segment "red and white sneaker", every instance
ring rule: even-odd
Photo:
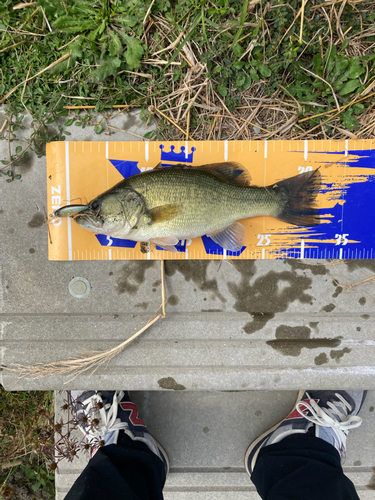
[[[263,447],[280,442],[284,438],[296,434],[304,434],[309,433],[314,436],[322,439],[334,446],[341,456],[341,462],[345,460],[346,440],[349,430],[360,426],[363,420],[357,415],[365,399],[367,391],[302,391],[298,393],[296,402],[290,414],[284,419],[266,431],[250,444],[245,454],[245,467],[250,477],[255,466],[259,452]]]
[[[167,453],[163,448],[151,435],[147,429],[145,423],[140,419],[136,405],[131,401],[127,391],[68,391],[71,404],[77,419],[79,428],[84,435],[86,440],[92,447],[92,457],[100,447],[117,443],[120,430],[123,430],[132,440],[144,442],[148,446],[150,450],[160,458],[164,464],[166,475],[168,475],[169,469],[169,461]]]

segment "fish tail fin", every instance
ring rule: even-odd
[[[276,183],[266,188],[280,203],[280,212],[275,217],[279,220],[299,226],[315,226],[320,223],[319,216],[319,211],[315,205],[315,200],[321,184],[321,175],[318,168],[315,170],[303,173]]]

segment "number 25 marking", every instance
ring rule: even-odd
[[[271,241],[270,239],[271,235],[272,234],[268,234],[262,235],[263,234],[258,234],[257,237],[259,240],[259,242],[257,244],[257,246],[266,246],[270,245]]]
[[[348,239],[346,238],[350,235],[348,234],[337,234],[335,235],[336,241],[335,245],[341,245],[339,244],[346,245],[348,243]]]

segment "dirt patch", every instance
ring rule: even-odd
[[[170,377],[166,377],[158,380],[158,384],[160,388],[171,390],[184,390],[187,388],[183,385],[177,383],[174,378]]]

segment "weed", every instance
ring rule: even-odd
[[[183,138],[182,130],[195,139],[221,138],[225,128],[227,138],[244,139],[276,136],[280,133],[308,137],[311,132],[323,138],[339,136],[337,125],[364,137],[372,133],[375,126],[371,120],[371,90],[375,88],[374,62],[375,30],[375,6],[372,0],[323,3],[317,0],[307,2],[302,12],[300,0],[243,1],[223,0],[208,4],[202,0],[156,0],[151,3],[145,0],[39,0],[14,11],[12,0],[4,0],[0,8],[0,93],[14,117],[13,133],[19,116],[25,114],[31,117],[31,150],[35,145],[35,139],[46,131],[46,127],[60,117],[67,116],[65,124],[60,123],[56,136],[63,140],[70,133],[67,129],[72,123],[83,128],[92,123],[100,134],[107,119],[106,107],[117,105],[141,106],[146,120],[152,111],[159,119],[159,135],[166,139]],[[94,113],[67,111],[66,106],[93,105]],[[3,168],[10,181],[17,177],[7,164]],[[171,128],[159,110],[179,127]],[[252,109],[250,124],[246,121],[249,114],[245,109]],[[291,126],[284,129],[282,125],[290,122]],[[13,166],[12,154],[7,162]]]
[[[52,496],[54,492],[54,476],[48,468],[49,464],[54,460],[54,437],[53,420],[54,416],[53,403],[53,392],[32,391],[28,392],[7,392],[0,385],[0,452],[2,485],[0,489],[0,494],[4,498],[15,498],[13,494],[14,486],[11,478],[22,471],[23,482],[30,485],[32,491],[44,490]]]

